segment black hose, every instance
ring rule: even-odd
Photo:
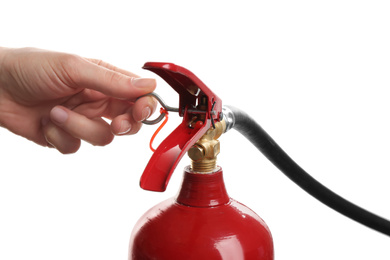
[[[390,236],[390,221],[376,215],[348,201],[335,193],[320,183],[311,176],[289,157],[268,134],[264,131],[260,125],[256,122],[246,113],[234,107],[228,106],[234,117],[234,123],[233,127],[244,136],[261,152],[278,168],[288,177],[305,191],[326,205],[340,213],[364,225],[389,236]]]

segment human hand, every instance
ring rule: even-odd
[[[153,91],[157,85],[154,79],[142,78],[134,74],[99,60],[82,58],[76,55],[54,52],[31,48],[16,49],[0,48],[0,126],[5,127],[12,132],[44,146],[54,147],[63,153],[74,153],[79,149],[82,139],[94,145],[102,146],[110,143],[115,135],[134,134],[138,132],[142,125],[141,121],[145,120],[155,111],[156,103],[154,99],[150,97],[137,98]],[[111,125],[101,118],[103,117],[111,120]]]

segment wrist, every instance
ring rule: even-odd
[[[7,83],[9,80],[10,64],[9,59],[8,57],[12,50],[15,50],[11,48],[1,47],[0,45],[0,91],[6,87]],[[1,95],[1,91],[0,93]]]
[[[0,47],[0,87],[1,89],[3,84],[5,73],[5,61],[4,63],[6,53],[8,48],[2,47]]]
[[[0,127],[4,127],[4,122],[5,118],[4,114],[4,110],[3,106],[5,93],[4,94],[5,84],[5,79],[7,74],[5,66],[5,58],[8,48],[2,47],[0,45]]]
[[[4,75],[5,73],[4,68],[5,70],[4,65],[4,58],[6,50],[6,48],[2,47],[0,47],[0,91],[3,86]]]
[[[2,47],[0,45],[0,71],[2,70],[3,66],[3,62],[5,54],[8,48]]]

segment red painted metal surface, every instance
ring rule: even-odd
[[[150,259],[169,260],[181,259],[192,260],[205,259],[209,260],[220,259],[225,260],[229,259],[240,260],[274,260],[273,243],[270,231],[264,221],[255,213],[247,207],[228,197],[224,184],[221,169],[211,174],[199,174],[191,172],[186,168],[183,183],[178,196],[158,204],[143,215],[134,228],[130,241],[129,254],[129,259],[134,260]]]
[[[143,68],[154,72],[163,78],[179,95],[179,114],[183,117],[183,121],[159,146],[154,153],[146,167],[140,181],[140,186],[144,189],[154,191],[164,191],[175,168],[182,157],[195,142],[210,128],[212,120],[219,121],[222,111],[222,101],[198,78],[193,73],[186,69],[171,63],[166,63],[150,62],[145,64]],[[192,128],[189,126],[192,119],[197,113],[191,112],[203,97],[207,97],[207,110],[204,111],[205,117],[203,124],[197,124]]]

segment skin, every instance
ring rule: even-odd
[[[82,140],[98,146],[108,145],[116,135],[135,134],[140,130],[143,121],[151,115],[156,109],[156,101],[150,97],[140,97],[155,90],[156,84],[155,79],[142,78],[128,71],[116,67],[100,60],[84,58],[76,55],[49,51],[31,48],[13,49],[0,47],[0,125],[12,132],[43,146],[54,147],[63,154],[75,153],[79,148]],[[109,119],[112,123],[108,123],[103,118]]]

